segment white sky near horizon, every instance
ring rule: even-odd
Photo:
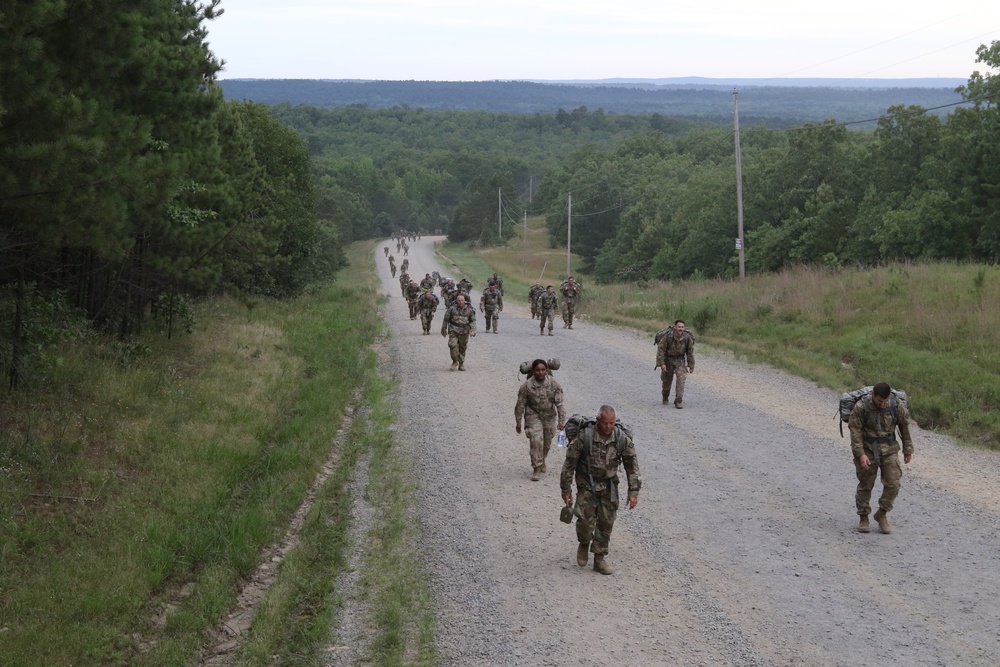
[[[1000,39],[1000,2],[984,3],[980,0],[927,3],[916,0],[842,0],[839,4],[782,0],[734,1],[619,0],[615,2],[546,0],[222,0],[223,15],[207,24],[209,48],[227,64],[219,78],[278,78],[473,81],[495,80],[703,77],[716,78],[794,78],[863,79],[945,77],[967,79],[973,71],[992,71],[976,60],[976,48]]]

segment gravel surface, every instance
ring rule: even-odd
[[[684,411],[662,404],[651,336],[581,322],[543,338],[527,311],[525,295],[508,293],[498,335],[481,331],[470,343],[465,372],[451,372],[446,340],[439,335],[441,306],[429,337],[411,320],[379,243],[375,259],[391,302],[385,307],[393,342],[392,362],[401,385],[400,440],[417,462],[426,558],[439,619],[439,647],[448,665],[895,665],[1000,666],[1000,560],[998,556],[1000,455],[960,448],[946,438],[914,428],[915,457],[906,468],[889,535],[857,533],[853,495],[856,484],[847,437],[841,440],[835,418],[838,394],[801,379],[700,347],[696,373],[688,377]],[[608,558],[616,573],[607,577],[575,564],[575,530],[558,520],[561,450],[553,448],[543,481],[531,482],[527,440],[515,433],[513,414],[520,362],[539,357],[561,359],[560,380],[570,413],[593,414],[602,403],[615,404],[619,417],[633,428],[644,483],[636,510],[620,509]],[[457,279],[451,267],[441,270],[433,256],[433,237],[410,244],[410,274],[418,278],[436,269]],[[487,276],[470,276],[479,289]]]

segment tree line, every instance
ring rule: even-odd
[[[258,103],[225,101],[215,79],[223,63],[208,49],[205,24],[220,14],[219,0],[137,0],[127,3],[41,1],[6,3],[0,15],[0,256],[0,360],[12,386],[16,386],[39,357],[30,353],[81,319],[124,340],[140,332],[151,317],[163,328],[186,326],[191,297],[228,290],[244,294],[290,295],[319,275],[327,275],[343,262],[335,226],[317,216],[309,154],[300,137]]]
[[[1000,259],[1000,121],[996,104],[1000,90],[1000,76],[975,72],[959,91],[968,104],[953,109],[944,120],[918,106],[893,105],[878,121],[874,131],[851,131],[845,124],[829,121],[777,131],[757,125],[741,133],[747,271],[774,271],[793,264],[867,265],[904,260],[970,260],[994,263]],[[735,245],[737,213],[734,137],[731,129],[719,128],[672,139],[654,134],[633,137],[612,150],[581,150],[547,176],[536,201],[547,209],[547,222],[554,239],[564,239],[570,219],[567,202],[572,195],[572,235],[574,247],[601,281],[735,276],[738,271]],[[994,69],[1000,66],[1000,41],[977,49],[978,61]]]

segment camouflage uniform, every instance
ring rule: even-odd
[[[402,297],[406,298],[406,292],[408,284],[410,279],[408,274],[404,269],[400,274],[399,280]]]
[[[536,282],[534,285],[529,288],[528,298],[532,319],[536,318],[538,315],[538,297],[545,291],[540,284]]]
[[[501,296],[504,296],[504,291],[503,280],[501,276],[500,278],[496,272],[487,280],[487,286],[496,286]]]
[[[657,349],[656,367],[660,369],[663,404],[668,402],[672,382],[676,375],[676,383],[674,404],[679,407],[682,403],[687,373],[694,370],[695,364],[695,342],[693,334],[686,329],[678,340],[674,335],[674,329],[670,326],[658,344]],[[666,372],[661,368],[666,363]]]
[[[408,303],[410,319],[416,319],[418,312],[417,301],[421,294],[421,289],[414,281],[410,280],[405,290],[405,295]]]
[[[485,313],[485,324],[484,331],[489,332],[492,326],[493,333],[498,333],[498,326],[499,314],[503,309],[503,301],[502,296],[495,286],[492,286],[482,293],[480,304],[480,310]]]
[[[581,289],[580,285],[571,279],[568,279],[560,285],[559,291],[563,296],[562,315],[564,322],[564,328],[572,329],[573,319],[575,312],[575,301]]]
[[[417,303],[420,314],[422,327],[424,334],[429,334],[432,320],[439,302],[438,298],[433,292],[428,290],[423,292],[418,299]]]
[[[406,271],[407,271],[409,266],[409,262],[408,259],[403,259],[401,266],[401,270]]]
[[[558,425],[564,423],[566,419],[562,387],[551,375],[547,375],[541,384],[532,376],[520,386],[515,407],[515,422],[519,425],[523,418],[526,436],[530,443],[529,453],[532,467],[536,471],[545,472],[545,461]]]
[[[908,456],[913,454],[914,449],[909,430],[910,417],[906,405],[890,395],[889,403],[881,409],[874,405],[871,395],[864,397],[856,403],[848,422],[851,435],[851,447],[859,483],[856,492],[856,505],[858,514],[865,517],[869,514],[871,494],[877,477],[880,471],[883,489],[878,501],[879,509],[885,513],[891,511],[901,485],[902,470],[898,454],[900,446],[895,437],[895,430],[898,425],[902,441],[903,454]],[[871,463],[867,469],[861,467],[860,458],[863,454],[868,456]]]
[[[462,309],[458,304],[454,303],[444,314],[442,323],[441,334],[449,337],[448,343],[453,364],[464,365],[464,361],[470,333],[475,331],[475,310],[467,302]]]
[[[472,292],[473,284],[468,278],[463,278],[458,282],[457,286],[460,291],[467,295]]]
[[[425,278],[422,279],[419,285],[421,289],[433,289],[435,285],[435,281],[429,274],[425,274]]]
[[[395,278],[397,270],[394,259],[394,257],[390,255],[389,257],[389,261],[391,273],[392,277]]]
[[[540,333],[544,332],[545,326],[547,320],[549,334],[552,335],[555,313],[558,307],[558,299],[553,291],[550,295],[547,291],[538,296],[537,304],[540,320]]]
[[[616,517],[619,502],[618,489],[618,467],[623,464],[627,479],[629,497],[637,497],[641,484],[638,461],[632,439],[618,425],[607,438],[601,438],[594,423],[581,429],[577,437],[568,445],[560,479],[561,492],[564,497],[570,494],[575,475],[577,494],[574,512],[577,517],[576,530],[580,545],[590,544],[590,552],[607,556],[610,537]]]

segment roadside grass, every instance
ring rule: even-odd
[[[369,347],[382,326],[359,285],[365,285],[361,266],[343,271],[338,284],[324,286],[292,302],[261,301],[251,312],[233,300],[217,299],[198,307],[196,334],[167,340],[152,332],[143,344],[121,347],[104,339],[59,350],[62,361],[48,381],[0,398],[0,665],[189,665],[206,631],[232,602],[238,581],[254,571],[263,548],[280,537],[329,450],[346,405],[369,376],[372,363]],[[327,636],[329,618],[316,617],[315,632]],[[342,538],[342,530],[325,536],[324,546],[334,547]],[[329,557],[336,567],[343,557],[333,549]]]
[[[697,280],[601,285],[582,275],[584,288],[578,307],[583,319],[637,328],[650,334],[680,318],[697,333],[699,342],[732,351],[752,361],[765,362],[843,392],[884,379],[909,393],[912,412],[920,426],[952,435],[963,442],[1000,450],[1000,269],[992,266],[938,262],[890,265],[871,269],[834,269],[800,266],[774,274],[749,276],[745,281]],[[515,276],[513,298],[526,301],[526,284],[520,283],[518,269],[527,253],[552,258],[547,236],[530,237],[526,251],[521,239],[511,240],[505,248],[476,249],[445,243],[439,252],[482,280],[493,272]]]
[[[418,522],[413,513],[417,488],[412,479],[413,462],[400,453],[393,428],[398,410],[396,385],[378,374],[375,353],[366,356],[364,394],[341,445],[336,468],[317,493],[315,501],[299,535],[299,543],[282,564],[281,573],[266,595],[236,665],[318,665],[332,638],[330,630],[338,612],[349,603],[335,587],[337,577],[348,568],[347,545],[351,511],[350,483],[357,475],[366,475],[365,498],[375,509],[376,519],[369,534],[360,536],[360,544],[349,545],[364,552],[359,591],[371,616],[359,625],[369,630],[358,650],[365,663],[381,666],[406,665],[437,665],[434,616],[420,542]],[[366,289],[375,286],[377,278],[373,273],[367,276]],[[355,641],[356,637],[337,637],[341,643]],[[367,469],[358,468],[367,453]]]

